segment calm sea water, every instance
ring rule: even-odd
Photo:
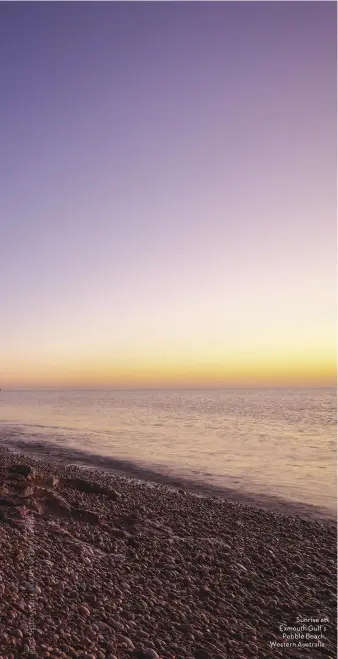
[[[296,512],[307,509],[322,514],[334,514],[336,503],[336,389],[261,389],[109,391],[0,391],[0,438],[2,443],[18,450],[24,450],[48,457],[88,466],[117,470],[129,475],[172,484],[187,484],[196,491],[224,496],[243,501],[250,500],[276,505],[292,505]]]

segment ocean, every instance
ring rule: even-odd
[[[232,499],[240,503],[254,503],[285,512],[319,517],[333,517],[336,509],[336,392],[335,388],[305,389],[132,390],[44,390],[0,391],[0,443],[14,450],[82,466],[109,470],[135,478],[189,489],[196,493]]]

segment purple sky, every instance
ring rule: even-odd
[[[201,380],[225,379],[242,359],[253,366],[272,361],[278,378],[279,361],[292,365],[297,354],[302,364],[313,361],[313,380],[322,362],[326,377],[333,363],[335,339],[336,10],[335,2],[220,2],[126,3],[17,2],[0,4],[0,219],[1,329],[0,356],[4,385],[83,381],[124,383],[124,373],[139,373],[134,382],[150,384],[175,371],[173,378],[194,379],[194,367],[199,363]]]

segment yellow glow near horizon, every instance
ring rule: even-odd
[[[15,367],[3,374],[2,387],[85,387],[143,388],[156,387],[236,387],[323,386],[336,386],[336,362],[329,354],[323,354],[309,360],[304,356],[294,355],[291,360],[283,357],[273,359],[267,355],[263,358],[247,359],[234,357],[221,361],[203,360],[171,362],[159,359],[151,362],[140,361],[136,362],[108,359],[95,361],[88,358],[65,363],[49,360],[33,364],[28,360],[24,365],[21,360]]]
[[[270,291],[256,291],[246,296],[237,289],[236,296],[229,293],[224,304],[220,292],[214,300],[209,293],[194,299],[192,295],[186,300],[179,298],[171,306],[161,301],[149,309],[129,307],[118,315],[97,307],[93,300],[91,322],[86,324],[79,315],[70,320],[63,318],[41,319],[41,323],[26,328],[20,342],[14,337],[1,357],[1,388],[44,387],[105,387],[124,388],[181,387],[241,387],[336,386],[336,338],[333,314],[326,300],[318,305],[318,312],[314,314],[312,296],[298,300],[287,295],[275,295]]]

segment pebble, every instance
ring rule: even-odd
[[[132,650],[136,649],[133,643],[130,638],[120,634],[117,634],[117,639],[122,643],[126,645]]]
[[[0,520],[0,646],[3,656],[17,658],[18,642],[25,651],[31,643],[26,614],[34,616],[35,657],[116,659],[116,653],[142,659],[224,659],[224,655],[236,657],[266,656],[269,629],[277,630],[281,611],[291,619],[296,617],[307,600],[309,608],[334,618],[332,598],[334,587],[332,576],[335,557],[335,537],[331,526],[307,522],[221,501],[215,502],[191,495],[180,497],[160,487],[154,488],[98,473],[90,475],[111,491],[115,488],[122,496],[107,495],[85,486],[83,491],[67,484],[69,478],[83,478],[85,471],[51,466],[59,481],[55,510],[37,509],[34,514],[34,532],[29,536],[34,562],[31,574],[20,574],[29,556],[26,545],[23,552],[22,534]],[[334,656],[334,631],[329,628],[326,638],[328,656]],[[19,462],[0,448],[0,488],[2,460]],[[36,473],[44,472],[41,464],[37,463]],[[34,574],[39,576],[39,587],[34,582]],[[76,509],[75,515],[66,513]]]
[[[122,632],[125,630],[125,626],[121,623],[113,619],[110,622],[110,626],[116,631]]]
[[[90,616],[91,614],[90,610],[85,606],[81,605],[80,607],[79,605],[79,612],[87,616]]]

